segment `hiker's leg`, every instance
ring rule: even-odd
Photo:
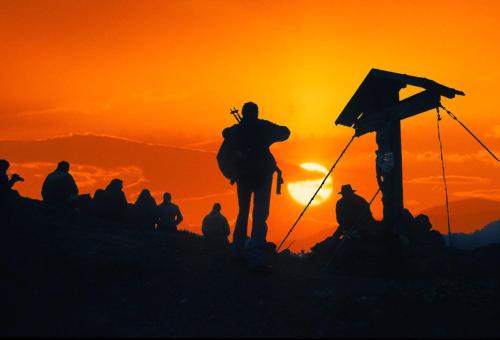
[[[238,251],[244,249],[247,236],[247,230],[249,210],[250,208],[251,192],[249,186],[244,183],[237,183],[237,187],[238,201],[239,211],[237,219],[235,228],[233,234],[233,248]]]
[[[256,262],[262,262],[264,249],[266,245],[267,228],[267,219],[269,214],[272,182],[272,175],[255,188],[254,197],[253,216],[252,214],[253,223],[250,244],[251,256],[254,257]]]

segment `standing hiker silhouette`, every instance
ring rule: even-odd
[[[247,259],[252,269],[257,272],[266,271],[270,268],[265,262],[264,255],[268,227],[266,222],[269,212],[273,174],[277,169],[276,162],[269,148],[273,143],[288,140],[291,131],[285,126],[280,126],[269,121],[258,118],[258,106],[252,102],[248,102],[243,105],[241,122],[223,130],[222,134],[226,142],[229,142],[236,151],[233,157],[237,157],[235,176],[231,180],[236,182],[239,211],[233,236],[232,252],[235,259],[239,261],[245,260],[244,251],[247,234],[248,219],[251,200],[253,195],[252,230],[248,250]]]

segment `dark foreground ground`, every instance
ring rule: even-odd
[[[275,273],[266,277],[253,276],[244,266],[232,264],[227,252],[214,253],[206,248],[203,238],[186,232],[170,235],[110,225],[101,221],[81,218],[71,223],[48,219],[32,206],[17,214],[14,225],[2,227],[1,248],[2,266],[0,336],[171,336],[179,337],[208,336],[267,336],[416,337],[500,337],[500,297],[499,290],[500,244],[473,251],[458,251],[442,253],[432,258],[414,258],[396,271],[392,270],[377,275],[377,270],[332,272],[324,269],[317,262],[294,256],[272,256]]]

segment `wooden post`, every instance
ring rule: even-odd
[[[384,176],[384,184],[381,188],[382,194],[384,220],[390,228],[394,228],[401,214],[404,205],[403,201],[402,160],[401,131],[401,123],[399,119],[391,120],[392,117],[387,116],[384,120],[388,122],[382,130],[377,131],[377,141],[379,149],[384,152],[392,152],[394,161],[394,166],[391,172]],[[373,106],[382,111],[399,103],[399,92],[402,86],[391,82],[387,82],[384,84],[378,84],[377,89],[372,92],[376,96],[373,100]]]
[[[403,185],[402,162],[401,128],[401,123],[399,120],[392,123],[391,132],[391,147],[394,158],[394,167],[391,173],[387,177],[391,184],[390,193],[389,192],[390,202],[384,202],[388,205],[387,209],[384,205],[384,220],[386,220],[389,226],[394,227],[394,223],[398,221],[404,207],[403,198]]]

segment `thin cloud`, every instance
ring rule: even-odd
[[[227,190],[227,191],[219,193],[217,193],[201,196],[190,197],[186,197],[178,198],[177,201],[196,201],[203,200],[216,197],[225,196],[234,195],[234,191],[230,190]]]
[[[476,190],[463,191],[455,192],[453,195],[457,197],[464,198],[480,198],[494,200],[500,200],[500,189],[474,189]]]
[[[451,175],[446,176],[448,184],[472,184],[476,185],[481,184],[487,184],[491,183],[491,179],[480,177],[471,176]],[[428,176],[426,177],[419,177],[403,181],[406,183],[409,184],[440,184],[444,182],[441,176]]]
[[[462,154],[452,153],[444,154],[444,158],[445,162],[460,164],[472,161],[477,161],[494,165],[498,168],[500,166],[498,162],[495,161],[487,151],[483,150],[478,151],[473,153],[468,153]],[[419,162],[440,162],[440,154],[437,152],[428,151],[419,153],[415,153],[404,151],[403,156],[404,159],[411,159],[415,160]],[[495,154],[499,154],[498,150],[491,150]]]
[[[131,166],[111,168],[103,168],[91,165],[79,164],[71,164],[71,169],[70,171],[80,189],[93,188],[98,182],[105,182],[115,178],[120,178],[125,179],[131,183],[124,187],[127,188],[134,186],[145,181],[145,179],[142,168],[135,166]],[[12,165],[21,173],[25,170],[31,172],[36,178],[44,177],[55,169],[56,165],[55,163],[45,162],[29,162],[25,163],[13,163]]]
[[[500,139],[500,125],[495,125],[491,127],[491,132],[488,132],[486,135],[486,137],[497,139]]]

